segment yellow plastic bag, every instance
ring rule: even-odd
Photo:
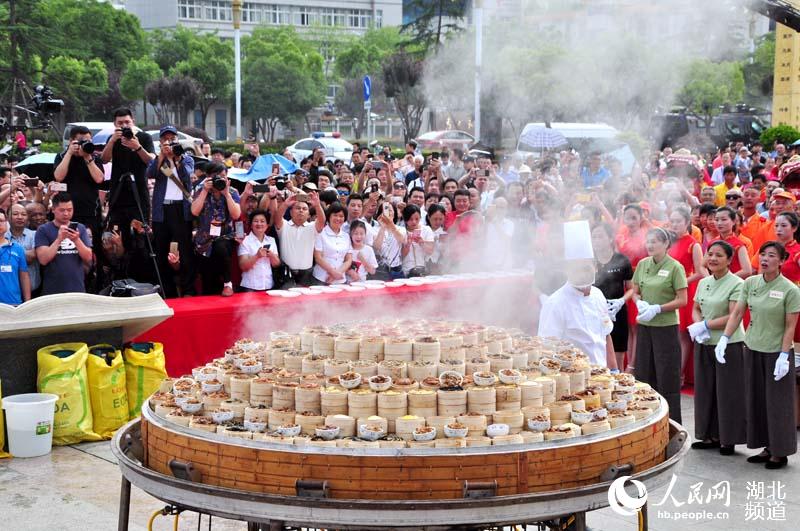
[[[116,430],[127,422],[129,413],[127,399],[126,374],[122,354],[119,350],[110,345],[103,344],[89,347],[89,355],[86,363],[88,376],[93,418],[93,426],[95,433],[106,439],[111,438]]]
[[[11,457],[10,454],[3,451],[4,446],[5,442],[4,429],[4,412],[2,408],[2,391],[1,380],[0,383],[0,459],[5,458]]]
[[[88,355],[88,346],[84,343],[66,343],[44,347],[37,352],[38,371],[37,384],[39,392],[56,394],[59,398],[56,402],[54,420],[53,445],[66,445],[86,441],[97,441],[102,439],[93,430],[93,419],[86,367],[86,362]]]
[[[140,415],[142,404],[148,397],[159,389],[161,381],[167,377],[165,366],[165,357],[162,343],[131,343],[124,349],[124,355],[129,412],[129,418],[135,418]]]

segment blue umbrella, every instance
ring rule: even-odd
[[[228,173],[229,178],[245,182],[255,180],[262,180],[268,178],[272,173],[272,168],[273,164],[279,164],[281,174],[293,174],[298,168],[295,163],[280,155],[274,154],[267,154],[259,156],[248,171],[244,174]]]
[[[52,180],[56,153],[40,153],[35,155],[28,157],[16,165],[18,171],[27,175],[32,178],[38,178],[45,182]]]
[[[559,131],[551,128],[540,126],[534,126],[523,133],[520,138],[520,144],[525,144],[531,148],[538,150],[553,149],[568,145],[568,142],[564,135]]]
[[[92,136],[92,142],[96,145],[105,145],[110,137],[114,134],[115,128],[106,128],[100,130]]]

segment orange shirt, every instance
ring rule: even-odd
[[[747,249],[748,257],[752,258],[755,252],[753,246],[751,239],[746,236],[739,234],[738,237],[744,244]]]
[[[691,235],[697,242],[702,244],[703,239],[703,235],[701,230],[697,227],[693,225],[691,225]]]

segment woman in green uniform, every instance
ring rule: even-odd
[[[683,266],[667,254],[671,239],[669,233],[661,227],[649,230],[646,236],[646,248],[649,256],[638,263],[633,278],[634,296],[639,314],[637,318],[638,330],[634,371],[637,379],[649,384],[664,397],[669,406],[670,419],[681,422],[680,399],[680,382],[681,352],[678,331],[678,309],[687,304],[687,280]]]
[[[743,349],[744,331],[740,323],[728,341],[723,360],[719,363],[715,358],[715,347],[740,297],[743,280],[729,270],[735,251],[728,242],[719,240],[710,245],[705,256],[706,265],[711,275],[700,280],[694,299],[693,310],[694,324],[689,326],[689,335],[698,343],[694,358],[694,387],[695,437],[699,440],[691,445],[693,449],[705,449],[718,448],[721,455],[732,455],[736,444],[746,443],[746,425],[742,413],[745,409],[744,386],[744,366]]]
[[[765,463],[766,469],[780,469],[788,463],[787,456],[796,453],[797,445],[795,399],[794,357],[792,351],[794,331],[800,309],[800,290],[780,273],[780,269],[788,255],[783,245],[775,241],[768,241],[759,248],[759,261],[761,274],[749,277],[744,282],[739,300],[726,325],[724,332],[715,349],[718,361],[725,363],[727,347],[747,308],[751,311],[751,320],[746,332],[744,342],[746,420],[747,448],[764,448],[761,453],[747,458],[750,463]]]

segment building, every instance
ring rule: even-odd
[[[397,26],[402,24],[403,1],[396,0],[244,0],[243,5],[241,27],[242,34],[246,35],[259,26],[285,26],[290,25],[312,37],[315,31],[326,30],[335,30],[358,35],[373,27]],[[214,32],[222,38],[234,38],[232,0],[114,0],[115,5],[137,16],[144,30],[171,29],[180,26],[203,32]],[[231,139],[235,133],[234,129],[235,111],[228,105],[218,104],[210,109],[206,122],[206,129],[211,136],[217,139]],[[329,86],[328,100],[332,101],[335,96],[335,86]],[[200,120],[195,111],[191,125],[199,126]],[[334,58],[320,50],[328,63]]]

